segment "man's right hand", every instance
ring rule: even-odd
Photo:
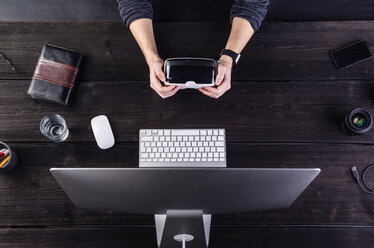
[[[157,92],[162,98],[165,98],[173,96],[179,89],[179,87],[173,85],[165,86],[161,83],[167,81],[163,72],[163,61],[160,57],[155,59],[148,63],[150,74],[150,84],[151,88]]]

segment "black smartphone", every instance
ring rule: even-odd
[[[335,64],[338,69],[342,69],[351,66],[360,62],[368,59],[372,57],[372,56],[368,47],[365,41],[364,40],[360,40],[353,43],[332,51],[331,50],[330,54]]]

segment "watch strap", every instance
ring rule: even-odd
[[[221,53],[221,56],[224,55],[230,56],[233,60],[233,65],[235,66],[237,65],[241,55],[229,49],[223,49]]]

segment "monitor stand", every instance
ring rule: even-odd
[[[167,248],[176,247],[177,242],[181,242],[182,247],[185,248],[187,242],[187,247],[190,248],[198,247],[199,248],[204,247],[208,247],[211,221],[211,215],[203,214],[203,210],[167,210],[166,215],[155,215],[156,232],[157,238],[158,248]]]

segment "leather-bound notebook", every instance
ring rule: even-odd
[[[45,44],[43,48],[34,72],[30,86],[28,90],[28,94],[35,99],[51,101],[62,104],[66,106],[68,105],[69,99],[77,78],[78,70],[82,57],[82,53],[49,44]]]

